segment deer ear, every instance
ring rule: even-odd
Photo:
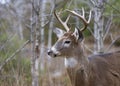
[[[63,35],[65,32],[65,31],[58,28],[55,28],[53,31],[57,36],[59,39],[62,35],[63,37]]]
[[[75,28],[75,31],[73,33],[74,37],[75,35],[76,41],[80,41],[80,43],[83,39],[83,35],[81,31],[79,29]]]

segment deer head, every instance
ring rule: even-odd
[[[85,30],[89,23],[91,18],[91,10],[90,13],[89,18],[87,21],[85,18],[85,14],[84,9],[82,9],[83,15],[80,15],[74,11],[67,10],[67,12],[68,12],[73,15],[79,17],[84,23],[84,27],[80,30],[76,28],[75,27],[74,31],[71,31],[68,26],[67,23],[70,17],[70,15],[68,16],[65,22],[62,21],[57,13],[55,11],[55,15],[57,19],[63,26],[66,30],[66,31],[59,29],[58,28],[53,31],[56,33],[56,34],[58,38],[57,42],[56,42],[50,50],[48,50],[48,55],[52,56],[50,57],[64,56],[62,57],[66,56],[68,57],[73,55],[75,54],[75,50],[81,43],[83,39],[83,34],[81,33]]]

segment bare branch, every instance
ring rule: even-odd
[[[111,28],[110,27],[112,23],[113,16],[111,14],[111,17],[108,21],[105,28],[106,32],[105,30],[105,36],[104,34],[103,40],[105,40],[106,36],[107,36]]]
[[[105,51],[111,50],[110,49],[117,40],[120,39],[120,36],[119,36],[115,38],[110,45]]]
[[[92,53],[94,53],[94,51],[88,47],[88,46],[84,44],[83,46],[89,51]]]
[[[105,3],[117,12],[120,13],[120,10],[114,6],[113,5],[113,4],[106,1]]]
[[[39,15],[39,10],[36,9],[34,4],[34,0],[30,3],[32,3],[32,7],[34,12],[38,15]]]
[[[95,7],[97,3],[95,0],[90,0],[91,4],[92,3]]]
[[[17,54],[31,41],[29,40],[28,40],[18,49],[9,57],[0,65],[0,71],[1,71],[5,64],[6,64],[14,58],[16,54]]]
[[[3,45],[0,47],[0,51],[5,47],[7,43],[11,40],[14,35],[12,35],[14,34],[10,35]]]
[[[94,34],[91,28],[89,26],[88,29],[94,38]]]

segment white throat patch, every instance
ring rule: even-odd
[[[78,61],[72,57],[70,58],[65,58],[65,63],[64,61],[65,65],[66,68],[71,67],[71,68],[75,67],[78,63]]]

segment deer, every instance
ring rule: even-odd
[[[82,12],[81,16],[78,12],[69,10],[66,11],[69,12],[70,16],[69,14],[67,18],[65,21],[62,21],[62,20],[58,14],[58,13],[55,12],[55,16],[57,20],[62,24],[66,31],[62,30],[63,29],[56,28],[55,31],[54,31],[58,38],[58,39],[54,45],[48,50],[47,54],[51,57],[55,58],[57,57],[64,58],[64,61],[65,67],[69,76],[71,83],[72,86],[120,86],[120,51],[117,51],[106,53],[95,54],[88,56],[85,55],[83,47],[83,42],[84,38],[83,35],[83,31],[86,30],[86,29],[90,22],[91,18],[91,11],[90,11],[88,20],[87,18],[86,20],[84,8],[83,10],[82,8]],[[75,28],[73,32],[67,24],[69,20],[71,15],[74,16],[78,17],[82,21],[84,25],[81,29]]]

